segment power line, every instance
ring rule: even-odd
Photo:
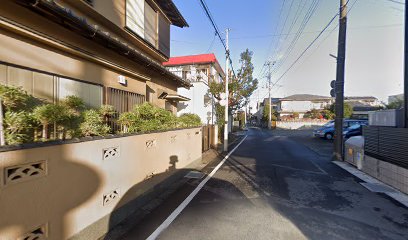
[[[218,35],[219,38],[226,52],[227,57],[231,66],[231,70],[232,70],[234,76],[236,76],[232,63],[232,61],[230,57],[229,51],[224,40],[221,36],[221,34],[218,27],[215,22],[214,18],[213,18],[211,13],[207,5],[204,0],[199,0],[204,11],[211,23],[215,31],[216,35]],[[228,74],[227,72],[226,74]]]
[[[293,67],[301,58],[312,46],[320,37],[332,23],[337,17],[340,14],[336,14],[323,29],[317,36],[307,47],[300,55],[290,66],[276,81],[274,84],[275,85],[290,71]]]
[[[274,34],[275,36],[278,30],[279,24],[281,21],[282,14],[285,3],[285,0],[283,0],[282,3],[281,7],[279,11],[278,20],[277,24],[274,30]],[[266,58],[268,58],[270,53],[271,48],[273,43],[273,39],[271,39],[270,44],[269,43],[268,48],[266,54]],[[258,78],[263,75],[263,70],[265,66],[264,64],[263,64],[261,69],[258,74],[257,77]]]
[[[384,0],[386,1],[399,4],[403,4],[401,5],[406,4],[404,2],[393,0]]]
[[[299,40],[301,35],[303,34],[304,30],[312,17],[316,11],[317,8],[320,2],[320,0],[314,0],[310,6],[307,12],[304,17],[302,22],[298,30],[296,35],[292,40],[288,47],[283,55],[284,56],[282,60],[278,62],[278,63],[274,70],[274,73],[278,72],[278,71],[288,59],[290,55],[293,51]]]

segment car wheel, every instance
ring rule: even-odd
[[[333,138],[333,134],[331,133],[326,133],[325,135],[325,139],[330,140],[334,139]]]

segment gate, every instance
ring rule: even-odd
[[[206,152],[207,151],[211,148],[213,136],[213,132],[212,130],[213,126],[212,125],[202,126],[202,152]]]

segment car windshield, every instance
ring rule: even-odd
[[[332,122],[329,122],[323,125],[323,127],[334,127],[334,121],[330,121]]]
[[[348,128],[348,130],[352,130],[359,129],[361,125],[359,124],[356,124],[352,125],[352,126]]]

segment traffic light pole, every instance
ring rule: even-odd
[[[271,69],[270,62],[267,63],[268,69],[268,92],[269,96],[268,99],[269,107],[268,105],[269,110],[268,119],[268,129],[271,129],[272,127],[272,122],[271,124],[272,118],[272,108],[271,103],[272,105],[271,98]]]
[[[404,62],[404,116],[405,120],[404,122],[405,128],[408,128],[408,24],[408,1],[405,1],[405,43]]]
[[[339,33],[338,42],[337,67],[336,74],[336,84],[335,89],[336,93],[335,108],[335,116],[336,114],[335,123],[335,129],[334,152],[334,156],[335,160],[343,161],[343,130],[344,108],[344,89],[345,67],[346,41],[347,19],[347,0],[341,0],[340,3]]]

